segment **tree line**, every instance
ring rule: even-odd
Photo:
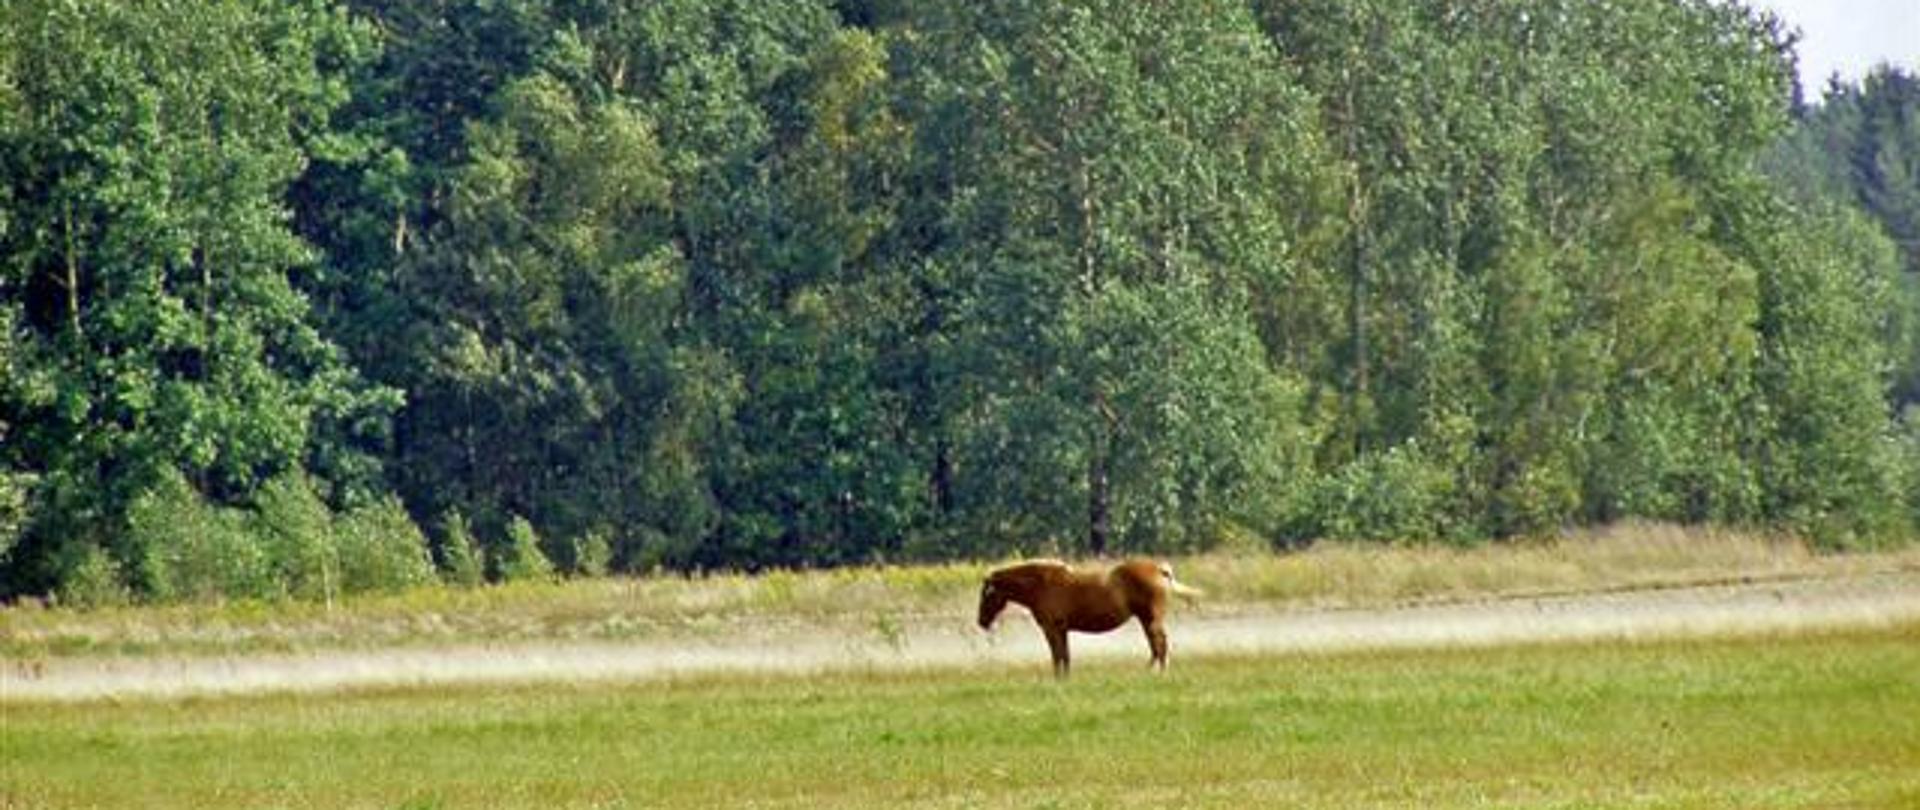
[[[974,4],[913,0],[230,0],[136,3],[13,0],[0,16],[0,595],[55,593],[74,601],[231,596],[318,598],[429,581],[988,556],[1048,546],[1066,553],[1197,550],[1228,541],[1292,545],[1320,538],[1471,543],[1634,517],[1781,528],[1842,548],[1898,541],[1920,530],[1920,417],[1895,413],[1917,393],[1914,78],[1890,68],[1809,108],[1795,101],[1791,34],[1772,15],[1718,0],[993,0]]]
[[[1920,75],[1888,64],[1874,69],[1857,84],[1830,78],[1818,105],[1793,104],[1795,124],[1761,159],[1761,166],[1789,198],[1802,205],[1847,207],[1858,211],[1892,240],[1902,271],[1897,278],[1894,313],[1886,328],[1892,350],[1893,406],[1897,412],[1920,404]]]

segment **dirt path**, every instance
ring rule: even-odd
[[[972,627],[967,605],[949,621],[850,629],[818,628],[780,634],[745,632],[729,637],[630,643],[527,643],[203,658],[179,657],[65,658],[34,662],[0,661],[0,700],[76,700],[471,683],[516,683],[567,680],[639,680],[721,673],[804,673],[856,670],[903,670],[964,666],[1045,667],[1045,642],[1016,608],[990,636]],[[1388,609],[1273,612],[1198,608],[1176,613],[1171,628],[1175,667],[1183,656],[1496,645],[1558,641],[1719,636],[1887,626],[1920,621],[1920,573],[1906,572],[1851,578],[1518,599]],[[1130,628],[1104,636],[1074,636],[1075,661],[1146,661],[1142,634]]]

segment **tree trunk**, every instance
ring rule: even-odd
[[[1348,323],[1351,343],[1351,377],[1347,394],[1346,421],[1355,458],[1365,452],[1362,405],[1367,401],[1370,385],[1368,360],[1369,352],[1365,307],[1368,296],[1367,281],[1367,254],[1368,202],[1365,195],[1365,171],[1358,141],[1357,113],[1352,75],[1349,71],[1344,96],[1346,135],[1346,157],[1353,170],[1347,213],[1351,243]]]
[[[1076,175],[1077,185],[1077,204],[1079,239],[1078,253],[1083,291],[1091,298],[1098,296],[1101,287],[1095,255],[1095,208],[1092,198],[1090,170],[1083,158],[1079,163]]]
[[[1363,408],[1370,392],[1369,339],[1365,310],[1368,297],[1368,280],[1366,226],[1362,202],[1356,189],[1350,213],[1353,236],[1349,298],[1349,323],[1352,357],[1352,374],[1347,416],[1355,457],[1365,452],[1364,438],[1367,428],[1364,424]]]
[[[1093,372],[1093,391],[1087,478],[1088,504],[1088,551],[1097,557],[1106,553],[1110,532],[1110,456],[1113,428],[1113,417],[1099,380],[1100,372],[1097,368]],[[1076,162],[1076,206],[1079,242],[1077,254],[1083,291],[1089,303],[1097,306],[1102,286],[1096,254],[1096,213],[1093,199],[1090,167],[1083,157]]]
[[[68,320],[77,346],[85,346],[85,339],[80,312],[79,271],[79,260],[73,233],[73,219],[72,206],[69,202],[66,207],[64,222],[65,250],[65,285]]]
[[[1112,443],[1113,424],[1103,391],[1096,391],[1094,398],[1094,420],[1088,466],[1088,549],[1093,556],[1100,556],[1106,554],[1110,532],[1110,455]]]
[[[213,286],[210,254],[210,250],[204,239],[202,244],[193,250],[194,261],[199,271],[201,287],[200,292],[200,305],[203,330],[203,339],[208,348],[206,353],[211,354],[211,348],[214,344]]]
[[[946,439],[942,438],[937,443],[929,484],[932,504],[939,515],[949,514],[953,508],[952,480],[953,471],[950,447]]]

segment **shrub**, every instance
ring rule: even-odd
[[[540,547],[539,537],[533,526],[524,518],[515,515],[510,521],[507,530],[507,544],[498,557],[496,567],[499,581],[545,580],[554,577],[554,567]]]
[[[1903,410],[1902,427],[1896,454],[1905,461],[1903,490],[1907,493],[1908,531],[1910,538],[1920,539],[1920,404],[1913,404]]]
[[[267,483],[256,498],[252,529],[265,546],[274,570],[287,593],[297,598],[331,600],[338,586],[340,563],[334,535],[333,514],[315,492],[309,480],[298,474],[279,477]]]
[[[1366,454],[1321,481],[1313,499],[1313,519],[1318,536],[1334,539],[1408,541],[1436,540],[1464,534],[1445,520],[1455,488],[1454,478],[1445,469],[1427,460],[1417,446],[1408,444],[1382,452]]]
[[[160,600],[235,597],[274,598],[284,593],[266,549],[248,529],[246,516],[238,510],[208,505],[177,471],[171,471],[134,500],[128,512],[122,559],[133,561],[135,580],[153,597]]]
[[[118,564],[99,547],[88,544],[63,567],[56,593],[60,604],[84,608],[99,607],[126,604],[130,595],[126,587]]]
[[[371,505],[344,513],[338,518],[336,532],[340,569],[340,588],[344,591],[391,591],[426,583],[434,579],[426,538],[396,498],[389,496]]]
[[[604,576],[607,572],[611,556],[611,545],[609,541],[609,533],[603,528],[595,528],[575,537],[571,544],[570,573],[577,576]]]
[[[456,509],[448,511],[441,521],[442,525],[439,562],[443,580],[449,584],[470,587],[480,585],[484,579],[484,573],[471,531],[471,527],[462,513]]]
[[[31,493],[35,480],[33,476],[0,469],[0,558],[4,558],[8,551],[16,544],[33,515]],[[4,428],[4,423],[0,423],[0,428]],[[0,438],[4,438],[4,433],[0,433]]]

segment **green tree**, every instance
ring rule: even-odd
[[[0,560],[6,559],[32,517],[30,497],[35,479],[32,473],[26,471],[26,461],[0,452]],[[14,361],[15,324],[19,316],[17,306],[13,301],[0,306],[0,378],[9,382],[0,384],[0,397],[8,395],[11,384],[22,373]],[[6,441],[11,430],[4,416],[0,416],[0,444]]]
[[[35,523],[6,565],[7,590],[47,588],[69,544],[111,547],[129,572],[143,556],[166,556],[170,549],[130,549],[114,540],[133,500],[181,471],[194,491],[218,504],[244,502],[261,482],[327,458],[363,457],[398,393],[365,385],[316,327],[292,277],[313,262],[312,252],[290,231],[283,195],[347,91],[338,67],[356,60],[364,32],[324,3],[231,1],[181,4],[67,3],[25,0],[0,9],[9,47],[0,53],[7,89],[0,97],[0,178],[9,210],[0,238],[1,281],[10,312],[9,351],[15,369],[1,394],[9,430],[0,469],[35,474]]]
[[[1541,532],[1565,523],[1645,513],[1688,519],[1753,517],[1757,496],[1743,456],[1751,446],[1753,319],[1758,308],[1754,269],[1721,228],[1753,192],[1746,162],[1782,125],[1788,75],[1778,20],[1742,9],[1699,3],[1382,2],[1257,3],[1263,24],[1315,92],[1347,180],[1336,276],[1309,288],[1313,379],[1340,392],[1338,428],[1318,455],[1334,489],[1321,503],[1349,503],[1340,493],[1383,487],[1434,505],[1434,524],[1383,515],[1382,524],[1453,537]],[[1379,531],[1330,512],[1306,523],[1306,533],[1341,524],[1371,536]]]
[[[762,348],[780,342],[779,298],[807,285],[796,266],[828,249],[816,232],[788,233],[815,220],[781,198],[775,155],[802,148],[783,141],[802,119],[803,74],[830,40],[834,18],[823,3],[516,3],[358,4],[396,38],[365,80],[371,102],[354,107],[364,148],[326,167],[308,186],[313,214],[303,217],[350,272],[326,293],[334,318],[373,374],[411,394],[400,420],[396,479],[415,509],[431,514],[459,507],[486,533],[503,532],[507,513],[524,515],[550,537],[570,537],[606,525],[615,566],[734,562],[727,547],[766,548],[761,532],[728,541],[725,526],[787,526],[791,517],[754,502],[770,496],[773,465],[759,463],[767,415],[734,415],[747,381],[782,372]],[[803,447],[781,444],[776,457],[804,460]],[[808,490],[817,478],[804,468],[793,478]],[[817,188],[832,179],[808,163]],[[856,379],[837,393],[861,392]],[[806,408],[833,407],[814,396]]]
[[[1765,396],[1765,438],[1761,450],[1769,516],[1832,546],[1871,546],[1914,529],[1902,513],[1903,447],[1894,437],[1885,392],[1885,355],[1875,327],[1885,317],[1898,261],[1892,247],[1862,216],[1844,209],[1831,209],[1807,216],[1774,208],[1756,219],[1779,227],[1747,230],[1764,272],[1761,277],[1759,384]]]
[[[1857,206],[1890,237],[1903,258],[1903,271],[1896,289],[1893,316],[1884,327],[1885,341],[1892,349],[1895,409],[1920,400],[1920,76],[1886,64],[1869,73],[1860,83],[1831,82],[1818,106],[1802,111],[1793,130],[1766,156],[1765,168],[1795,199],[1815,209],[1830,201]]]
[[[1194,543],[1217,521],[1277,515],[1278,473],[1290,458],[1296,383],[1260,341],[1256,316],[1302,267],[1328,190],[1311,108],[1243,7],[1226,2],[1199,9],[1130,3],[1019,2],[925,12],[928,115],[945,129],[921,135],[947,180],[946,235],[934,260],[965,278],[957,320],[971,323],[964,355],[978,381],[959,411],[958,469],[974,471],[961,485],[963,505],[988,527],[1010,515],[1029,516],[1014,532],[1084,537],[1087,551]]]

